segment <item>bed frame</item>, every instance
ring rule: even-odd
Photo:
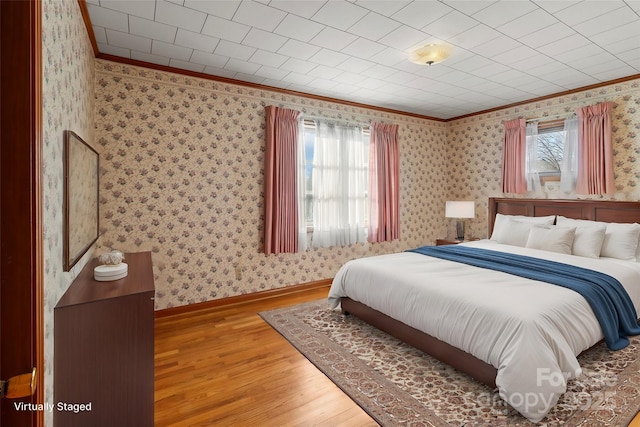
[[[497,371],[494,367],[468,353],[390,317],[363,304],[345,297],[341,299],[341,306],[344,313],[353,315],[374,326],[467,374],[478,381],[494,389]],[[490,198],[488,209],[489,213],[488,236],[492,232],[496,214],[535,216],[560,215],[570,218],[592,220],[606,222],[631,223],[640,222],[640,202],[589,200],[520,199],[512,198]]]

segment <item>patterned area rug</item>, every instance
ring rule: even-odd
[[[504,402],[497,392],[427,355],[352,316],[345,317],[339,312],[330,310],[326,299],[290,307],[260,313],[261,317],[282,335],[382,426],[529,426],[533,425]],[[628,347],[617,352],[610,352],[602,342],[581,355],[579,359],[584,374],[578,379],[570,381],[569,389],[550,413],[538,426],[579,426],[584,427],[627,426],[640,407],[640,337],[634,337]]]

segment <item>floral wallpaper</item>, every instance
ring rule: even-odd
[[[43,123],[43,181],[44,283],[45,375],[44,394],[45,402],[53,403],[53,357],[54,349],[53,330],[53,311],[57,302],[92,255],[91,250],[78,262],[71,272],[63,271],[63,140],[63,131],[68,129],[74,131],[90,144],[94,139],[94,93],[95,69],[93,52],[77,2],[53,0],[43,0],[42,5],[42,57]],[[53,415],[45,410],[45,425],[53,426]]]
[[[96,135],[101,151],[101,235],[97,250],[152,251],[156,278],[156,308],[160,309],[331,278],[345,261],[359,257],[398,251],[424,244],[431,244],[444,233],[443,217],[446,185],[446,124],[261,90],[227,84],[98,60],[96,64]],[[298,109],[305,115],[368,124],[371,120],[400,123],[401,185],[401,240],[380,244],[358,244],[342,247],[309,250],[303,253],[263,255],[263,202],[264,106],[272,104]]]
[[[640,200],[640,189],[638,184],[640,176],[640,164],[637,160],[640,152],[640,79],[629,81],[505,109],[448,122],[447,137],[448,146],[447,159],[449,166],[449,184],[447,193],[454,198],[475,200],[477,204],[476,219],[470,222],[477,237],[487,237],[487,203],[489,197],[522,197],[563,199],[570,198],[591,198],[621,200]],[[553,120],[558,116],[564,117],[581,107],[606,101],[612,101],[615,105],[612,118],[616,194],[604,196],[585,196],[563,193],[557,184],[547,184],[540,192],[523,195],[505,194],[501,193],[501,173],[503,129],[502,122],[520,117],[527,119]]]
[[[500,110],[444,123],[322,101],[98,60],[96,64],[96,138],[101,148],[101,237],[98,243],[98,252],[114,248],[126,251],[152,251],[156,278],[156,310],[330,278],[345,261],[353,258],[398,251],[435,242],[436,238],[454,236],[454,223],[444,218],[444,201],[456,199],[476,200],[476,218],[467,222],[468,236],[485,237],[487,228],[487,199],[492,196],[515,196],[501,194],[502,121],[517,117],[542,118],[566,114],[579,107],[607,100],[615,101],[614,131],[617,192],[611,199],[638,199],[634,184],[640,171],[634,162],[640,147],[636,135],[640,120],[636,109],[640,101],[640,89],[638,80]],[[297,109],[307,116],[365,123],[376,121],[399,123],[401,159],[401,239],[394,242],[308,250],[300,254],[263,255],[263,199],[264,107],[271,104]],[[551,185],[538,194],[528,194],[520,197],[573,198]]]

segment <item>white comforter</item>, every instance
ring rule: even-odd
[[[350,260],[336,274],[329,295],[330,306],[337,309],[340,297],[349,297],[463,350],[497,368],[496,384],[502,398],[529,420],[536,422],[543,418],[566,390],[566,380],[581,375],[581,370],[576,356],[604,338],[594,313],[585,299],[578,293],[559,286],[418,254],[407,252]],[[628,292],[637,310],[640,305],[640,263],[608,259],[593,259],[504,245],[486,239],[464,245],[538,257],[601,271],[619,280]]]

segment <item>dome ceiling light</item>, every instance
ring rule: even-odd
[[[433,44],[428,44],[417,48],[410,52],[409,58],[411,62],[421,65],[428,65],[430,66],[441,62],[448,58],[450,54],[450,50],[448,46]]]

